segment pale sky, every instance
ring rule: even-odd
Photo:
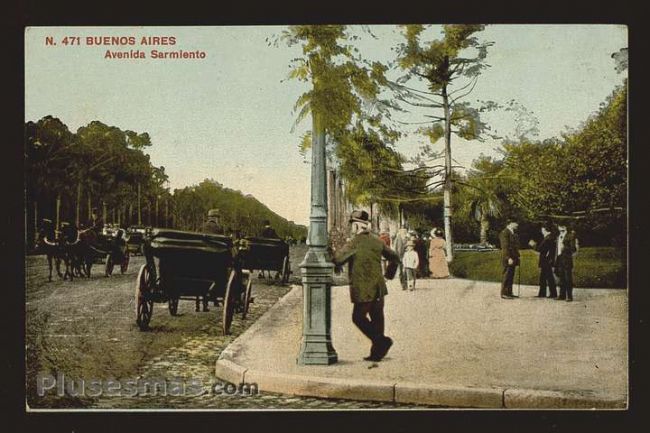
[[[309,88],[306,83],[286,80],[290,60],[301,55],[300,47],[269,47],[264,39],[282,32],[282,26],[240,26],[226,27],[31,27],[25,31],[25,121],[35,121],[47,115],[58,117],[73,131],[95,119],[118,128],[150,133],[153,144],[148,150],[153,164],[165,167],[172,189],[197,183],[210,177],[231,188],[253,195],[283,217],[301,224],[308,224],[310,167],[298,151],[300,136],[311,126],[308,118],[292,133],[291,129],[295,118],[292,108],[299,95]],[[618,25],[490,25],[477,37],[496,43],[488,50],[487,62],[492,66],[482,74],[468,101],[492,100],[504,103],[513,98],[535,113],[539,121],[540,139],[559,135],[567,127],[576,127],[587,118],[625,77],[616,73],[611,53],[627,46],[627,27]],[[362,32],[357,45],[365,58],[387,61],[393,58],[392,48],[402,39],[395,26],[371,26],[377,40]],[[466,142],[453,138],[452,155],[461,164],[467,166],[480,154],[493,154],[498,141]],[[85,41],[88,36],[135,36],[135,46],[89,46]],[[485,118],[501,135],[512,134],[512,114],[497,111]],[[150,56],[151,49],[162,51],[204,51],[205,59],[155,59]],[[425,139],[415,134],[409,134],[398,143],[397,149],[411,157]],[[144,59],[104,59],[107,49],[114,51],[142,50],[148,56]],[[172,46],[144,46],[140,44],[142,36],[173,36],[177,43]],[[419,113],[403,113],[394,116],[403,121],[424,121]],[[65,36],[79,38],[80,45],[62,45]],[[52,36],[57,46],[46,46],[46,36]]]

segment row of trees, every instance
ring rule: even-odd
[[[310,147],[312,137],[325,137],[331,165],[335,165],[345,180],[347,198],[355,205],[380,206],[383,213],[394,218],[405,213],[411,226],[444,224],[449,258],[453,258],[452,243],[456,241],[454,234],[459,228],[460,241],[468,241],[478,233],[482,242],[488,242],[490,222],[513,216],[536,223],[545,218],[566,219],[608,228],[608,233],[625,231],[615,227],[620,218],[616,211],[625,207],[626,175],[626,86],[621,87],[601,108],[600,112],[575,132],[564,134],[561,138],[537,142],[530,139],[536,133],[537,121],[527,109],[514,101],[503,104],[492,101],[478,101],[471,105],[465,99],[474,89],[482,71],[488,67],[487,54],[493,43],[478,40],[484,25],[444,25],[437,37],[424,42],[424,35],[433,29],[420,25],[400,26],[404,40],[394,48],[396,55],[392,65],[365,60],[353,44],[360,36],[347,26],[331,26],[291,26],[275,40],[302,47],[303,56],[292,61],[289,78],[310,83],[312,87],[296,103],[297,123],[311,113],[314,129],[303,136],[300,146],[302,153]],[[480,158],[468,173],[462,174],[452,163],[452,136],[479,141],[498,138],[481,116],[492,110],[511,111],[517,124],[515,139],[504,140],[502,159]],[[394,148],[402,134],[403,125],[419,125],[417,131],[430,141],[415,158],[407,158]],[[618,71],[625,70],[625,53],[616,58]],[[389,66],[403,73],[399,78],[388,79]],[[413,112],[409,122],[397,120],[395,114]],[[431,147],[440,140],[444,141],[443,153],[435,153]],[[452,227],[452,210],[456,210],[455,223]],[[371,37],[375,37],[368,28],[363,28]]]
[[[167,203],[167,215],[169,215],[169,191],[165,186],[168,179],[163,167],[155,167],[144,150],[152,144],[148,134],[125,130],[94,121],[72,133],[60,119],[51,116],[47,116],[35,122],[30,121],[25,124],[25,166],[27,239],[33,239],[34,231],[40,218],[50,218],[58,225],[63,221],[75,222],[79,227],[87,221],[93,208],[98,208],[105,220],[123,224],[146,223],[161,223],[160,203]]]
[[[562,221],[578,228],[583,241],[592,245],[624,245],[626,233],[627,182],[627,82],[623,82],[582,126],[557,138],[536,141],[525,138],[505,141],[502,146],[502,157],[497,159],[483,157],[476,160],[473,169],[461,179],[457,205],[462,211],[459,217],[464,224],[472,224],[470,215],[481,225],[481,241],[487,240],[490,222],[502,222],[504,218],[511,217],[534,223],[545,221]]]
[[[209,209],[219,209],[221,214],[221,221],[226,231],[240,230],[242,235],[249,236],[256,236],[260,234],[264,226],[264,221],[268,220],[277,233],[282,238],[291,237],[297,240],[305,238],[307,231],[305,226],[296,224],[278,215],[254,197],[225,187],[213,179],[207,179],[196,185],[190,186],[180,189],[175,189],[172,197],[177,217],[175,222],[177,226],[187,230],[200,231],[206,215]]]
[[[92,209],[97,208],[105,221],[118,224],[123,227],[135,224],[176,228],[188,230],[199,230],[209,208],[221,208],[227,228],[243,230],[247,234],[256,234],[264,218],[276,224],[279,234],[302,238],[305,234],[305,227],[291,223],[275,214],[254,198],[226,188],[214,181],[207,180],[198,185],[170,191],[164,167],[158,167],[152,164],[146,151],[152,144],[148,133],[138,133],[94,121],[72,133],[59,118],[47,116],[35,122],[26,122],[25,129],[26,241],[28,246],[32,245],[39,222],[42,218],[52,219],[58,227],[64,220],[82,226],[89,220]]]

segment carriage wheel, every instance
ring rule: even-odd
[[[127,272],[130,259],[129,253],[127,252],[123,261],[120,268],[121,274],[123,274]]]
[[[282,274],[282,283],[284,284],[288,283],[290,274],[290,264],[289,257],[287,256],[286,255],[283,261]]]
[[[107,276],[108,276],[112,275],[113,267],[114,269],[114,264],[112,258],[110,254],[107,254],[106,259],[105,268],[105,272]]]
[[[170,298],[168,301],[168,308],[171,315],[174,316],[177,314],[179,299],[177,298]]]
[[[151,292],[153,282],[151,280],[151,275],[146,265],[142,265],[138,274],[136,282],[135,298],[136,304],[136,322],[141,331],[147,329],[153,313],[153,300],[146,299],[146,295]]]
[[[230,274],[224,297],[223,304],[222,327],[223,335],[229,335],[236,305],[236,297],[235,293],[236,289],[236,285],[240,284],[239,278],[236,275],[236,271],[232,270]]]
[[[252,279],[249,274],[247,279],[246,288],[245,292],[243,294],[242,317],[242,319],[246,319],[246,318],[251,300],[252,290]]]

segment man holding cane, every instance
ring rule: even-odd
[[[512,292],[515,270],[520,263],[519,244],[519,240],[516,232],[518,225],[517,221],[509,220],[507,226],[499,235],[502,257],[503,273],[501,289],[501,299],[513,299],[517,297]]]

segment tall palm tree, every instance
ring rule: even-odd
[[[484,245],[488,243],[488,232],[490,228],[490,219],[501,216],[503,207],[503,201],[500,197],[492,179],[474,178],[463,184],[467,187],[466,198],[462,205],[462,210],[480,224],[480,244]]]

